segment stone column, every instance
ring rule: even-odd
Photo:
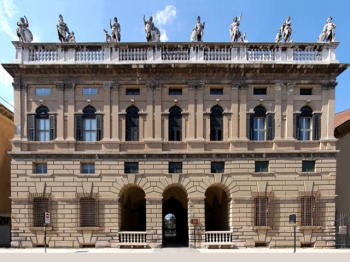
[[[288,83],[287,86],[287,97],[286,116],[286,123],[285,130],[286,128],[285,136],[286,134],[286,139],[294,139],[293,136],[293,131],[294,127],[293,122],[293,118],[294,106],[293,108],[294,100],[294,88],[295,84],[293,83]]]
[[[118,142],[119,142],[119,98],[119,85],[118,83],[114,83],[111,87],[111,91],[112,109],[112,140]]]
[[[154,103],[154,121],[155,121],[154,125],[155,139],[160,141],[162,140],[161,133],[161,100],[162,102],[161,93],[161,89],[162,85],[160,84],[156,84],[154,90],[155,88]]]
[[[153,107],[153,89],[154,85],[151,83],[147,83],[146,87],[147,91],[147,102],[146,109],[147,113],[146,120],[146,129],[145,136],[146,134],[145,140],[152,140],[153,138],[153,118],[154,114]]]
[[[190,127],[188,131],[189,132],[187,138],[191,140],[191,139],[195,139],[195,113],[196,115],[195,108],[195,84],[193,83],[189,83],[188,86],[188,107],[189,115],[188,119],[189,123],[189,127]]]
[[[146,230],[147,234],[146,239],[148,245],[152,248],[160,248],[162,245],[162,196],[160,195],[151,195],[153,196],[146,195]]]
[[[74,141],[75,141],[75,113],[75,83],[71,82],[67,83],[66,82],[66,87],[67,91],[66,94],[68,102],[67,106],[68,122],[67,124],[68,130],[67,140]]]
[[[237,84],[231,84],[231,113],[232,111],[231,120],[231,130],[230,139],[237,139],[238,137],[238,128],[239,124],[238,119],[239,108],[238,101],[238,89],[239,85]]]
[[[239,138],[243,140],[247,140],[246,129],[246,125],[247,105],[247,92],[248,84],[246,83],[241,83],[240,86],[240,93],[239,97],[240,101],[239,106],[239,116],[240,121]]]
[[[196,196],[189,196],[188,199],[188,217],[189,239],[189,246],[192,247],[200,248],[204,248],[205,236],[205,201],[204,203],[205,196],[203,195],[200,195]],[[191,219],[198,219],[198,224],[195,225],[191,223]]]
[[[169,135],[168,137],[169,132],[168,127],[169,129],[169,112],[163,112],[162,115],[163,123],[164,137],[164,141],[169,141]],[[182,124],[183,128],[184,131],[184,124]],[[184,133],[183,131],[182,133]],[[183,139],[182,140],[183,142]]]
[[[109,82],[107,82],[103,84],[104,90],[104,96],[103,94],[104,100],[104,105],[103,109],[104,113],[103,120],[103,141],[109,141],[111,137],[110,126],[111,128],[111,83]]]
[[[196,97],[197,101],[196,108],[196,128],[197,133],[196,138],[199,140],[204,140],[203,135],[203,130],[204,126],[203,119],[203,105],[204,107],[203,100],[203,94],[204,84],[202,83],[200,83],[196,85],[196,93],[197,91]]]
[[[276,83],[275,86],[275,110],[274,108],[275,114],[275,139],[278,140],[282,139],[282,129],[281,125],[282,121],[282,109],[281,105],[282,101],[282,88],[283,84],[281,83]]]
[[[64,132],[65,128],[64,121],[64,107],[65,109],[64,102],[64,83],[58,83],[56,84],[57,94],[57,103],[58,105],[56,113],[57,113],[56,120],[56,136],[57,134],[56,140],[64,140]]]
[[[330,138],[334,138],[334,117],[335,97],[335,87],[337,86],[337,82],[335,81],[333,81],[328,83],[329,90],[328,91],[328,108],[326,121],[327,121],[327,133],[326,137],[329,139]],[[327,91],[326,90],[322,90],[322,100],[323,98],[323,92]],[[325,122],[322,118],[320,123]],[[324,138],[321,134],[321,139]]]

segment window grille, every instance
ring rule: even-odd
[[[36,227],[43,227],[44,225],[44,212],[49,212],[51,213],[51,194],[37,193],[30,193],[29,196],[30,205],[29,206],[29,221],[31,226]],[[51,219],[52,219],[52,215],[51,214]]]
[[[301,226],[319,226],[321,225],[320,216],[320,194],[319,192],[313,193],[315,192],[299,192],[298,201],[299,216],[298,223]]]
[[[77,200],[77,210],[78,208],[77,216],[78,214],[77,221],[77,226],[80,227],[98,227],[99,225],[99,210],[98,197],[98,193],[93,194],[87,193],[78,193],[76,194]]]
[[[274,193],[272,192],[268,193],[264,192],[263,193],[253,192],[252,195],[253,204],[252,202],[253,225],[256,226],[268,226],[273,227],[274,225]]]

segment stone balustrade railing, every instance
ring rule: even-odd
[[[205,243],[226,243],[231,243],[232,241],[232,232],[230,231],[205,231]]]
[[[340,63],[336,58],[336,48],[339,43],[81,43],[77,44],[63,43],[32,43],[12,42],[16,48],[16,59],[12,62],[27,64],[76,64],[83,63],[116,64],[131,63],[135,64],[160,63],[265,63],[295,63],[299,64],[308,63]]]
[[[146,243],[146,232],[144,231],[121,231],[118,233],[119,239],[119,243],[122,244],[142,244]]]

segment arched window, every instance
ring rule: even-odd
[[[223,109],[219,106],[215,106],[211,109],[210,120],[210,141],[223,141]]]
[[[182,141],[182,120],[181,109],[178,107],[172,107],[169,111],[169,119],[168,124],[169,124],[168,128],[169,132],[169,141]]]
[[[260,141],[269,140],[273,140],[274,138],[274,118],[273,114],[267,114],[266,109],[262,106],[258,106],[254,108],[254,113],[249,113],[248,116],[247,121],[248,119],[247,128],[247,137],[251,140]]]
[[[126,116],[126,141],[139,141],[139,113],[138,115],[139,110],[136,107],[132,106],[126,110],[127,115]]]
[[[83,114],[81,115],[76,115],[76,140],[78,141],[82,141],[93,142],[98,141],[102,139],[102,115],[98,115],[96,114],[96,110],[93,106],[88,106],[83,109]]]
[[[28,116],[29,124],[28,122],[29,131],[29,135],[28,137],[30,141],[50,141],[54,139],[55,139],[55,115],[51,115],[49,114],[49,110],[46,106],[42,106],[38,108],[37,107],[36,114],[35,114]]]
[[[320,138],[320,114],[315,114],[312,109],[308,106],[305,106],[300,109],[300,113],[296,114],[295,117],[295,124],[294,137],[299,140],[319,140]]]

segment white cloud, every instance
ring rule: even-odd
[[[0,103],[4,105],[8,108],[12,110],[14,109],[8,104],[7,103],[7,102],[11,104],[12,105],[14,104],[12,100],[13,100],[13,93],[12,82],[13,82],[12,78],[5,70],[1,65],[0,67],[0,81],[1,91],[2,89],[1,95],[3,98],[8,97],[10,97],[11,98],[7,101],[0,101]]]
[[[154,17],[155,22],[160,25],[165,25],[172,22],[176,16],[176,9],[174,6],[168,5],[167,5],[164,10],[157,11]]]
[[[18,38],[14,32],[16,31],[12,29],[8,21],[8,20],[7,16],[11,18],[12,18],[14,14],[18,13],[18,11],[17,7],[13,4],[12,0],[0,0],[0,30],[4,31],[7,34],[13,39],[11,40],[18,40]]]
[[[161,42],[165,42],[169,41],[169,40],[166,34],[166,30],[162,28],[159,28],[161,34],[160,39]]]
[[[2,0],[4,8],[5,11],[10,18],[12,18],[17,12],[18,14],[18,9],[16,5],[15,4],[14,5],[12,0]]]

